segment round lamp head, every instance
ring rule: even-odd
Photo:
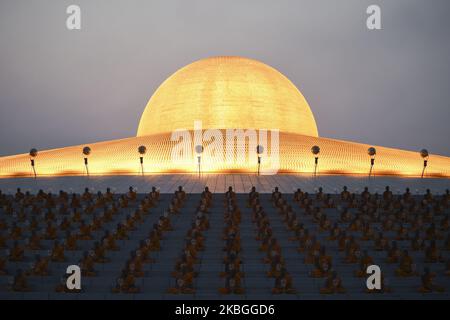
[[[83,151],[82,151],[85,156],[86,156],[90,155],[91,151],[91,148],[88,146],[87,146],[83,148]]]
[[[201,145],[196,145],[195,148],[196,153],[199,154],[203,153],[204,149],[205,148]]]
[[[146,146],[142,145],[138,147],[138,150],[139,154],[143,155],[145,154],[147,149],[146,150]]]
[[[38,152],[39,151],[35,148],[32,148],[29,153],[30,157],[34,158],[35,157],[37,156]]]
[[[316,145],[311,148],[311,152],[315,155],[318,155],[320,152],[320,147]]]
[[[372,157],[376,155],[376,149],[374,147],[370,147],[369,149],[368,147],[368,155]]]
[[[263,153],[264,151],[264,147],[262,145],[258,145],[256,149],[256,151],[258,155]]]
[[[429,154],[427,149],[422,149],[420,152],[421,157],[424,158],[428,158]]]

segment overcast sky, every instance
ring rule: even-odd
[[[320,136],[415,150],[426,146],[430,152],[450,156],[450,0],[306,0],[247,0],[229,1],[197,0],[162,1],[136,0],[0,0],[0,155],[28,152],[31,147],[43,149],[135,136],[140,116],[148,100],[159,84],[179,68],[198,59],[218,55],[239,55],[259,60],[272,66],[287,76],[301,91],[309,102],[317,122]],[[366,27],[366,9],[371,3],[380,5],[382,12],[382,31],[369,31]],[[81,7],[82,30],[69,32],[66,27],[66,7],[74,3]]]

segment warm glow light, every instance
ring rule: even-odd
[[[193,150],[191,158],[181,164],[172,162],[171,157],[171,151],[176,142],[170,140],[170,133],[150,136],[140,137],[88,144],[92,150],[89,160],[90,175],[127,174],[140,174],[139,156],[137,149],[140,145],[144,145],[148,148],[145,156],[145,171],[149,173],[166,173],[197,172],[198,168],[197,155]],[[320,146],[320,160],[318,170],[321,174],[362,174],[367,175],[370,165],[367,153],[369,145],[324,138],[285,133],[280,133],[280,173],[299,172],[314,172],[314,160],[310,148],[315,145]],[[85,171],[83,160],[80,151],[83,145],[45,151],[40,151],[36,159],[36,170],[38,175],[83,175]],[[418,152],[414,152],[376,146],[377,154],[376,162],[373,170],[374,175],[420,176],[423,166],[423,160]],[[258,163],[247,158],[244,162],[234,162],[230,163],[211,161],[205,153],[202,157],[202,172],[237,172],[256,173]],[[20,155],[0,158],[0,177],[13,176],[33,176],[28,153]],[[450,177],[450,158],[436,155],[430,155],[427,170],[426,177]],[[267,162],[264,156],[261,165],[262,171]],[[270,147],[270,135],[268,135],[268,144]],[[192,143],[192,150],[196,147]]]
[[[214,129],[280,129],[280,131],[313,136],[318,136],[317,126],[314,117],[306,100],[292,82],[279,72],[271,67],[258,61],[239,57],[215,57],[198,61],[181,68],[160,85],[149,101],[140,120],[137,136],[141,136],[169,132],[179,129],[192,130],[195,120],[202,120],[203,128]]]
[[[203,129],[219,129],[224,137],[226,129],[279,129],[279,173],[302,172],[314,172],[313,146],[319,146],[320,158],[317,169],[320,174],[367,174],[370,167],[368,152],[369,145],[318,137],[316,123],[308,103],[294,85],[278,71],[260,62],[238,57],[216,57],[195,62],[179,70],[165,81],[151,98],[140,120],[137,137],[89,144],[89,172],[93,175],[140,174],[141,169],[139,157],[143,157],[146,173],[166,173],[198,172],[198,161],[193,139],[191,143],[192,153],[191,157],[181,162],[173,162],[171,153],[178,141],[171,141],[171,133],[177,129],[193,129],[195,120],[201,120]],[[52,150],[39,151],[34,159],[37,175],[83,175],[85,171],[82,151],[85,144]],[[410,151],[374,146],[377,152],[372,174],[380,175],[420,176],[423,168],[423,159],[419,151]],[[245,148],[247,156],[243,161],[213,161],[205,151],[201,156],[201,172],[223,172],[257,173],[257,169],[256,152],[256,144],[252,147],[247,140],[240,148]],[[23,176],[33,176],[29,153],[0,158],[0,177]],[[450,157],[429,155],[425,177],[450,177]],[[271,152],[271,134],[267,138],[267,146],[262,154],[261,169],[263,173],[270,162],[265,156]],[[145,152],[139,152],[139,146],[145,146]],[[238,146],[234,145],[235,154]]]

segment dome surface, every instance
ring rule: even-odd
[[[265,64],[255,60],[239,57],[212,57],[195,62],[180,69],[163,82],[150,99],[141,117],[138,129],[137,136],[143,136],[171,132],[180,129],[194,130],[194,121],[202,120],[202,129],[278,129],[282,132],[318,137],[318,132],[315,120],[310,108],[305,98],[290,80],[273,68]]]

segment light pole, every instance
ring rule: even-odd
[[[32,148],[29,153],[30,157],[30,161],[33,171],[35,180],[37,177],[37,176],[35,168],[35,159],[34,159],[38,154],[38,150],[36,148]]]
[[[205,148],[201,145],[196,145],[195,148],[196,153],[197,153],[198,165],[198,169],[199,179],[201,175],[201,154],[203,153],[204,149]]]
[[[142,176],[144,176],[144,168],[143,164],[144,156],[146,152],[146,146],[142,145],[138,147],[138,151],[140,155],[140,161]]]
[[[257,160],[258,167],[257,171],[258,177],[260,174],[260,169],[261,159],[261,155],[264,151],[264,147],[262,145],[258,145],[256,149],[257,155],[258,155]]]
[[[91,153],[91,148],[89,146],[85,146],[82,151],[82,152],[84,156],[84,162],[86,170],[87,176],[89,177],[88,161],[88,157]]]
[[[370,157],[370,163],[369,178],[370,179],[375,160],[376,150],[374,147],[370,147],[367,152]]]
[[[420,152],[421,157],[424,159],[423,168],[421,176],[421,178],[423,178],[428,162],[429,154],[427,149],[422,149]]]
[[[319,159],[318,155],[320,152],[320,147],[316,145],[314,145],[311,149],[311,151],[315,157],[315,161],[314,176],[316,176],[318,163],[318,159]]]

